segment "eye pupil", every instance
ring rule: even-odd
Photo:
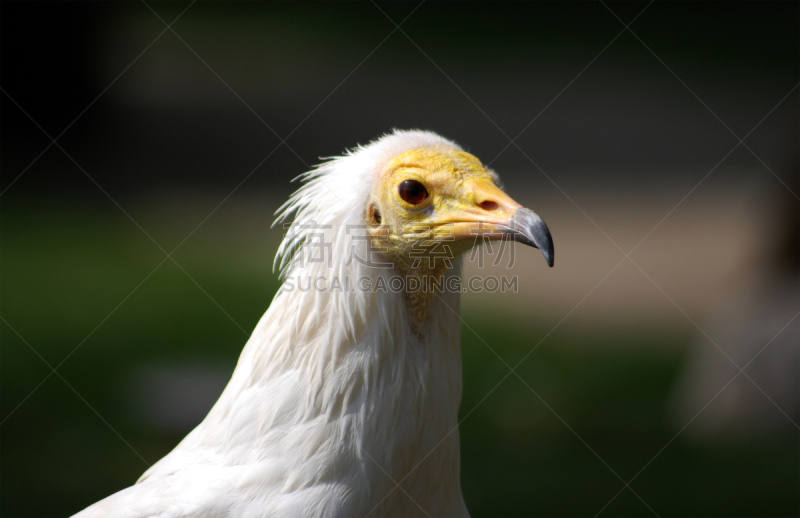
[[[399,185],[399,193],[402,199],[407,202],[414,205],[424,202],[428,197],[428,192],[422,183],[414,180],[406,180]]]

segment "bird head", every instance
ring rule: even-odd
[[[549,265],[553,265],[554,254],[552,238],[546,225],[534,212],[516,202],[499,187],[497,175],[456,144],[430,131],[396,131],[366,145],[357,147],[341,157],[334,157],[300,177],[305,182],[279,210],[277,224],[294,212],[294,218],[278,251],[275,264],[281,268],[283,276],[334,276],[357,279],[364,275],[374,275],[386,265],[399,269],[405,275],[439,278],[460,255],[485,240],[512,240],[540,249]],[[330,261],[303,261],[321,241],[328,249]],[[359,258],[374,257],[373,252],[378,252],[380,268]]]
[[[322,308],[334,311],[345,308],[348,332],[356,334],[358,315],[365,316],[370,308],[380,308],[386,319],[397,313],[385,304],[401,302],[407,305],[418,322],[425,322],[434,294],[433,290],[450,268],[457,274],[456,259],[472,247],[487,239],[515,241],[541,249],[549,266],[553,265],[553,244],[548,228],[535,213],[516,202],[499,187],[497,175],[455,143],[431,132],[395,130],[391,133],[338,157],[333,157],[300,177],[305,182],[279,210],[276,224],[295,214],[279,248],[275,262],[286,281],[301,279],[335,279],[345,286],[360,286],[361,279],[385,280],[399,273],[408,280],[401,296],[372,289],[321,289],[293,291],[298,301],[313,306],[312,316]],[[296,311],[297,318],[302,319],[308,312]],[[315,329],[316,320],[309,319],[309,329]],[[292,291],[287,281],[282,291]]]
[[[365,207],[365,221],[375,249],[379,250],[401,270],[441,271],[453,259],[484,239],[511,239],[540,249],[549,265],[553,266],[554,254],[553,243],[547,226],[535,213],[516,202],[497,185],[497,176],[489,170],[474,156],[452,145],[438,143],[406,150],[389,158],[377,174]]]

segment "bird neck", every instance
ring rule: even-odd
[[[414,272],[398,268],[377,269],[354,265],[343,273],[321,267],[296,270],[286,277],[284,284],[241,355],[250,361],[252,372],[247,375],[252,379],[274,376],[290,370],[301,371],[315,389],[322,390],[332,384],[344,393],[352,389],[335,375],[340,371],[362,370],[365,390],[379,390],[392,383],[399,384],[393,388],[419,392],[436,380],[444,380],[458,388],[451,414],[456,413],[460,399],[461,373],[460,333],[460,292],[446,289],[461,272],[461,260],[456,260],[447,268]],[[413,284],[413,290],[404,289]]]
[[[244,348],[232,380],[201,428],[208,431],[222,429],[239,430],[235,441],[228,436],[225,447],[273,448],[278,428],[289,438],[298,429],[315,426],[339,428],[347,445],[339,447],[351,457],[329,461],[347,465],[365,478],[386,479],[366,458],[370,458],[397,481],[413,472],[406,488],[438,487],[460,500],[457,414],[461,397],[461,370],[459,294],[445,291],[431,298],[425,321],[415,324],[406,293],[389,290],[313,290],[303,285],[279,292]],[[382,283],[388,287],[396,271],[386,270],[366,273],[373,286]],[[460,262],[443,274],[444,281],[460,274]],[[298,462],[321,453],[313,448],[300,457],[291,457]],[[334,447],[320,443],[319,450]],[[333,458],[340,454],[328,452]]]

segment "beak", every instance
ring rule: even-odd
[[[541,218],[535,213],[529,209],[521,207],[515,213],[510,222],[508,232],[514,241],[523,243],[541,250],[548,265],[553,268],[554,262],[554,247],[551,235],[548,228]]]
[[[521,206],[493,183],[486,180],[474,180],[472,184],[472,200],[462,208],[448,215],[442,223],[452,224],[451,231],[453,236],[458,239],[476,239],[480,237],[492,239],[509,239],[540,249],[550,267],[554,265],[554,246],[548,227],[538,215],[529,209]]]

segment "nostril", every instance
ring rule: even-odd
[[[479,204],[480,207],[484,210],[488,211],[492,211],[496,210],[500,207],[499,206],[496,202],[488,200]]]

